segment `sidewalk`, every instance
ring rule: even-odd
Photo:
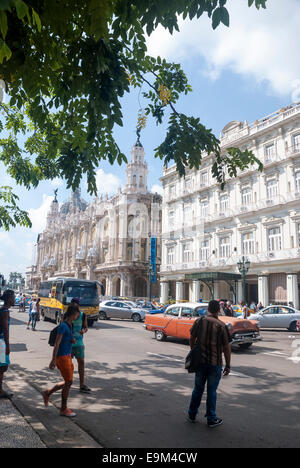
[[[80,428],[76,421],[61,417],[57,408],[51,404],[46,408],[43,403],[43,399],[41,393],[28,382],[19,376],[14,377],[10,374],[5,386],[8,391],[15,394],[12,400],[0,400],[0,448],[102,448],[96,441]]]

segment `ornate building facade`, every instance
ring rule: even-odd
[[[127,167],[127,181],[124,190],[119,189],[117,194],[110,197],[104,196],[94,199],[90,205],[82,199],[79,188],[73,193],[68,201],[60,206],[55,196],[47,217],[46,229],[38,236],[34,264],[26,269],[27,289],[37,290],[40,282],[50,277],[63,276],[99,280],[104,284],[107,296],[149,297],[150,282],[153,296],[158,296],[159,290],[157,279],[150,271],[150,238],[156,238],[156,267],[158,272],[160,265],[161,199],[160,195],[148,192],[147,179],[148,172],[144,149],[138,139],[131,152],[131,160]]]
[[[292,304],[299,308],[300,268],[300,105],[296,104],[280,110],[250,125],[246,122],[231,122],[224,128],[220,138],[223,154],[231,146],[252,150],[264,165],[264,172],[259,172],[256,165],[240,173],[235,179],[229,179],[223,192],[212,177],[211,170],[214,159],[214,154],[204,156],[200,171],[188,170],[185,179],[179,177],[174,166],[164,170],[162,181],[164,192],[162,214],[162,257],[160,277],[161,283],[161,301],[165,302],[170,296],[179,300],[192,300],[218,298],[242,300],[242,283],[237,264],[243,256],[251,262],[246,279],[247,301],[261,301],[264,306],[274,303]]]

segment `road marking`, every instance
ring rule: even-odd
[[[168,360],[182,363],[186,360],[182,359],[179,359],[173,358],[169,356],[155,353],[147,352],[147,354],[153,356],[162,358]],[[250,376],[235,371],[231,371],[229,375],[230,376],[242,378],[250,378]]]
[[[180,363],[184,362],[184,359],[176,359],[166,355],[157,354],[155,353],[147,352],[148,355],[150,355],[163,358],[167,360],[169,360],[177,362],[182,362]]]

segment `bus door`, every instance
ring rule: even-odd
[[[51,318],[55,319],[56,313],[56,285],[53,285],[51,289],[50,304],[50,310]]]

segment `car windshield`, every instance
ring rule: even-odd
[[[98,292],[96,283],[74,282],[67,282],[64,287],[64,298],[63,300],[64,304],[70,304],[71,300],[75,297],[79,298],[81,306],[98,306],[99,300]]]

